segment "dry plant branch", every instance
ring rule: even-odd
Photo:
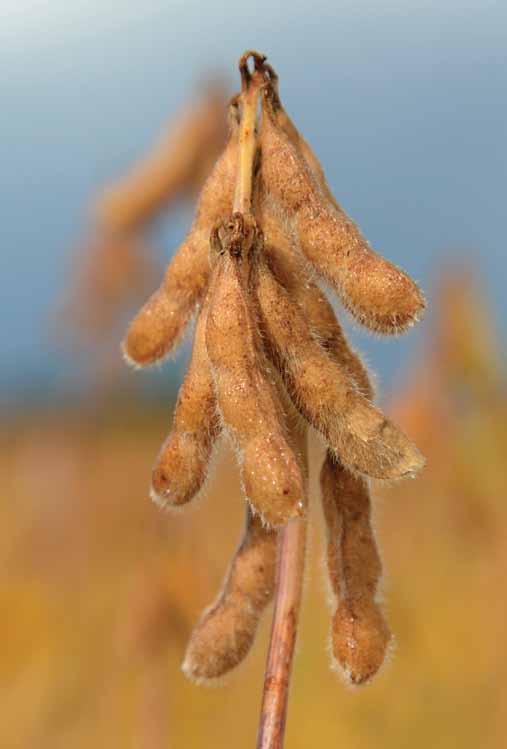
[[[280,534],[275,591],[275,604],[265,674],[257,745],[258,749],[279,749],[283,747],[293,658],[296,641],[304,576],[307,524],[306,518],[296,518],[289,521]],[[299,437],[300,445],[306,471],[307,471],[306,429]]]
[[[245,214],[252,214],[253,171],[257,147],[256,127],[257,121],[257,111],[261,86],[264,82],[264,77],[260,68],[265,58],[254,51],[246,51],[240,59],[239,65],[242,87],[240,99],[241,103],[241,119],[239,137],[238,179],[237,179],[233,210]],[[253,74],[249,71],[248,62],[251,56],[255,62],[255,69]]]

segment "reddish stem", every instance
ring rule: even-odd
[[[306,523],[304,519],[297,518],[290,521],[281,533],[274,614],[265,677],[257,749],[279,749],[283,748],[291,672],[296,638],[304,568],[306,533]]]
[[[296,641],[304,574],[307,524],[306,517],[291,519],[280,533],[276,583],[274,612],[265,675],[258,737],[257,749],[283,749],[292,665]],[[294,442],[302,459],[302,467],[307,478],[308,470],[306,435],[306,430],[298,431],[297,429],[292,432]]]

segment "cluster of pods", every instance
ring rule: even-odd
[[[247,52],[240,64],[244,90],[229,103],[229,136],[223,151],[202,190],[194,223],[169,265],[163,282],[132,322],[123,345],[127,361],[139,367],[158,362],[174,350],[192,318],[196,317],[192,357],[177,400],[171,432],[162,447],[152,473],[152,498],[166,508],[180,508],[196,496],[205,482],[213,450],[223,433],[235,448],[246,506],[245,531],[216,602],[204,612],[191,637],[182,669],[197,682],[217,679],[241,662],[251,647],[261,613],[273,597],[279,531],[290,519],[307,514],[307,469],[304,442],[307,428],[312,426],[327,448],[321,472],[322,501],[328,534],[327,563],[334,603],[331,635],[333,659],[352,684],[367,682],[382,664],[391,635],[377,601],[381,564],[371,525],[369,478],[394,480],[415,475],[425,462],[416,447],[372,402],[374,395],[367,370],[348,344],[332,306],[318,284],[322,280],[332,287],[343,306],[367,329],[387,335],[404,331],[421,317],[426,303],[420,289],[405,273],[374,252],[330,192],[321,165],[284,110],[279,96],[277,75],[262,55]],[[239,179],[244,181],[245,133],[254,144],[249,211],[237,201]],[[260,102],[253,133],[245,129],[246,98],[256,86]],[[248,56],[254,59],[254,73],[245,66]]]

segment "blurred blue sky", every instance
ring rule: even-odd
[[[289,112],[321,158],[337,198],[360,225],[376,249],[404,267],[427,287],[445,254],[463,252],[477,260],[477,268],[490,289],[500,326],[505,333],[507,257],[505,247],[507,164],[507,3],[484,0],[380,2],[315,0],[243,3],[146,0],[142,3],[114,0],[2,0],[0,7],[0,165],[0,244],[0,290],[2,303],[0,397],[20,398],[35,391],[51,397],[74,382],[69,357],[47,338],[48,319],[63,288],[71,261],[71,250],[85,223],[87,206],[96,189],[119,174],[146,149],[206,70],[230,72],[231,87],[236,84],[236,61],[243,50],[252,46],[268,54],[281,79],[281,92]],[[354,335],[388,389],[422,332],[388,345]],[[190,219],[184,212],[162,229],[167,259]]]

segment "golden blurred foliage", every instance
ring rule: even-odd
[[[193,686],[179,668],[189,635],[201,611],[217,594],[226,565],[241,534],[244,510],[232,457],[224,453],[197,508],[166,516],[147,500],[150,468],[172,413],[143,403],[134,408],[127,399],[121,408],[105,409],[103,402],[81,409],[21,413],[2,426],[0,460],[0,585],[1,699],[0,747],[7,749],[78,749],[86,747],[225,747],[254,746],[269,625],[268,613],[249,660],[218,689]],[[502,361],[485,301],[469,274],[450,267],[438,287],[425,349],[388,409],[428,456],[428,467],[418,481],[375,491],[375,518],[388,576],[387,614],[398,644],[389,663],[373,684],[351,692],[330,670],[327,650],[329,619],[323,580],[323,532],[316,482],[312,488],[312,540],[288,722],[287,748],[344,746],[348,749],[446,747],[501,749],[507,728],[507,598],[503,582],[507,561],[507,393]],[[319,465],[320,445],[312,445],[311,466]]]

